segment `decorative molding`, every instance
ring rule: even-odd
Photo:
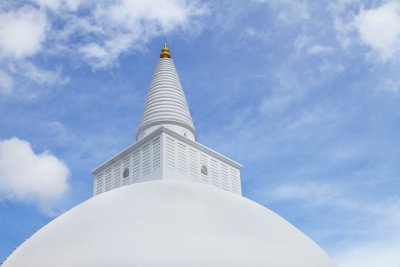
[[[91,171],[92,174],[95,175],[104,169],[104,167],[114,163],[115,162],[125,156],[151,139],[163,132],[172,136],[183,142],[184,142],[224,162],[235,167],[240,170],[243,166],[235,161],[230,159],[207,147],[198,143],[199,142],[192,141],[178,134],[171,130],[162,126],[147,136],[131,145],[102,164]]]

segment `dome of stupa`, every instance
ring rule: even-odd
[[[242,196],[240,172],[242,165],[198,143],[196,133],[181,85],[168,48],[164,45],[153,76],[136,137],[137,141],[93,170],[94,179],[93,190],[94,197],[80,204],[56,218],[29,238],[11,254],[2,267],[160,267],[225,267],[335,267],[334,263],[318,245],[286,220],[270,210]]]
[[[37,232],[17,249],[5,263],[3,267],[84,267],[93,266],[97,267],[114,266],[122,267],[135,266],[162,266],[166,267],[193,266],[241,267],[245,266],[300,267],[335,267],[334,263],[317,244],[280,216],[268,209],[248,199],[212,186],[198,183],[161,180],[130,185],[98,195],[78,205],[54,220]]]

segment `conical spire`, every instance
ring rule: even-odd
[[[197,138],[192,120],[181,84],[168,48],[165,44],[156,67],[150,86],[138,130],[136,136],[136,140],[138,140],[149,134],[161,126],[163,126],[185,136],[190,139],[196,140]]]

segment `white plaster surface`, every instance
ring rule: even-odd
[[[149,134],[160,126],[163,126],[172,130],[179,134],[184,135],[191,140],[195,141],[197,139],[196,134],[192,120],[181,84],[172,59],[168,58],[162,58],[158,60],[156,68],[152,78],[139,126],[136,137],[136,140],[140,140]]]
[[[110,159],[91,172],[95,175],[93,191],[93,195],[97,195],[129,184],[164,179],[198,182],[212,185],[237,194],[241,194],[241,186],[240,171],[241,165],[194,141],[188,139],[165,127],[161,127],[150,135],[142,139]],[[129,175],[123,177],[124,168],[129,170]],[[205,166],[207,169],[207,174],[202,173],[201,170]]]
[[[196,141],[196,139],[192,132],[181,126],[172,124],[165,123],[161,123],[147,128],[141,131],[140,135],[137,140],[140,140],[151,134],[153,132],[157,130],[158,128],[163,127],[164,127],[171,130],[172,131],[183,136],[192,141]]]
[[[15,267],[19,266],[42,267],[134,266],[144,267],[149,266],[208,266],[223,266],[320,267],[334,267],[335,265],[317,244],[281,217],[268,209],[250,200],[208,185],[188,182],[166,181],[161,180],[130,185],[99,195],[84,202],[55,219],[22,244],[8,259],[2,267]]]

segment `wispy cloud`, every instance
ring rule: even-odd
[[[24,77],[29,80],[41,84],[45,83],[50,84],[67,80],[62,75],[61,69],[55,72],[46,70],[37,59],[38,55],[47,56],[57,54],[62,54],[74,60],[80,64],[89,65],[94,69],[111,67],[116,65],[121,54],[134,51],[141,51],[146,44],[153,38],[177,31],[184,31],[198,27],[196,20],[208,13],[208,7],[202,3],[172,0],[164,1],[157,0],[147,1],[93,1],[61,0],[57,1],[33,0],[29,2],[15,2],[14,4],[0,5],[0,64],[8,68],[10,64],[20,65],[25,71]],[[10,92],[13,87],[9,82],[6,90]],[[12,73],[12,69],[9,69],[9,77]]]
[[[306,20],[310,18],[309,10],[307,1],[289,1],[291,0],[277,1],[276,0],[270,1],[260,0],[259,2],[266,3],[272,7],[275,11],[277,19],[282,23],[288,24],[292,24],[297,22],[301,20]]]
[[[400,80],[394,80],[390,78],[384,80],[383,84],[381,88],[385,90],[396,92],[400,91]]]
[[[267,195],[270,197],[270,201],[278,201],[287,200],[300,201],[306,205],[319,206],[326,206],[324,207],[335,206],[347,209],[354,209],[374,215],[386,216],[383,218],[377,218],[383,222],[394,223],[400,228],[400,205],[398,205],[398,199],[393,199],[393,197],[389,196],[387,198],[381,199],[378,202],[367,200],[369,198],[359,199],[363,197],[358,194],[354,195],[354,186],[350,181],[349,183],[334,181],[323,181],[310,181],[299,183],[293,182],[280,185],[273,189],[268,189]]]
[[[57,70],[48,70],[39,68],[38,66],[28,61],[19,61],[16,65],[12,67],[14,73],[18,72],[21,75],[39,84],[53,84],[57,83],[60,84],[64,84],[68,82],[69,78],[62,76],[60,68]]]
[[[336,262],[339,267],[368,267],[387,266],[391,266],[395,267],[399,266],[400,261],[400,257],[398,252],[400,251],[400,246],[397,240],[390,240],[377,241],[373,242],[360,242],[355,244],[351,247],[347,247],[339,253],[335,255]]]
[[[172,1],[133,1],[101,2],[92,7],[94,11],[90,16],[82,17],[78,16],[74,17],[77,26],[74,34],[80,34],[85,30],[91,37],[87,40],[83,42],[75,43],[77,50],[90,65],[95,68],[100,68],[107,67],[114,63],[120,54],[130,50],[134,50],[143,46],[150,39],[164,34],[168,34],[174,30],[180,29],[184,30],[190,27],[192,19],[207,13],[207,7],[192,3]]]
[[[13,80],[11,76],[6,72],[5,72],[0,69],[0,94],[6,95],[10,93],[11,93],[13,86]]]
[[[398,243],[400,224],[400,208],[398,196],[389,195],[381,197],[360,194],[359,190],[369,192],[366,186],[354,183],[350,180],[340,181],[336,179],[328,180],[314,180],[303,177],[299,181],[284,182],[279,185],[266,188],[263,193],[257,192],[262,195],[267,206],[285,203],[290,203],[304,212],[303,217],[318,213],[318,218],[312,220],[321,220],[328,211],[330,218],[330,229],[308,229],[309,234],[318,240],[336,238],[340,236],[340,243],[333,244],[331,249],[332,255],[337,262],[339,266],[379,266],[388,263],[384,266],[397,266],[399,258],[395,252],[398,247]]]
[[[331,53],[332,52],[336,49],[330,46],[316,45],[314,45],[310,47],[307,52],[312,55],[321,54]]]

